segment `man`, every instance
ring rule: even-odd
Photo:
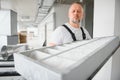
[[[66,23],[63,25],[57,28],[53,33],[49,44],[47,45],[52,46],[59,45],[61,44],[68,43],[79,40],[87,39],[91,39],[91,38],[88,32],[85,28],[80,26],[80,22],[83,18],[84,12],[82,6],[80,2],[76,2],[72,3],[69,9],[68,15],[69,21],[70,22]]]

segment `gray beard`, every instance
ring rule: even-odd
[[[80,19],[79,21],[72,20],[73,23],[78,24],[80,23]]]

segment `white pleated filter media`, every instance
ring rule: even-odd
[[[24,77],[28,80],[86,80],[109,55],[116,49],[119,44],[119,39],[120,38],[112,36],[114,37],[108,37],[91,39],[91,40],[78,41],[71,43],[56,46],[46,47],[42,48],[28,51],[17,54],[19,53],[14,54],[15,65],[15,69]],[[93,61],[94,59],[94,63]]]

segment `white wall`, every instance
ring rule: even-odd
[[[112,58],[112,69],[111,80],[120,80],[120,46],[119,48],[115,53]]]
[[[114,54],[112,58],[113,60],[112,63],[113,61],[112,68],[111,80],[120,80],[120,46],[119,49],[116,51],[115,56]],[[119,36],[120,39],[120,0],[115,0],[115,31],[114,29],[115,33],[114,34],[118,36]]]
[[[0,10],[0,35],[17,35],[17,13],[11,10]]]
[[[111,69],[112,65],[111,67],[112,63],[112,58],[111,58],[106,62],[108,63],[105,63],[104,67],[101,68],[101,69],[95,76],[92,80],[111,80]]]
[[[68,22],[68,12],[70,5],[66,4],[55,4],[54,7],[55,7],[56,19],[56,26],[55,24],[56,27],[60,26],[65,23]]]
[[[10,11],[8,10],[1,10],[0,13],[0,35],[11,35],[11,31],[10,33],[11,29],[10,26],[11,28],[10,24],[11,26],[10,21],[11,21],[10,18]]]
[[[1,49],[3,45],[7,45],[7,36],[0,36],[0,52],[1,50]]]
[[[55,26],[55,20],[54,22],[55,18],[55,15],[54,8],[52,8],[48,15],[43,19],[45,20],[41,20],[43,21],[39,24],[38,29],[39,27],[39,31],[40,43],[42,46],[43,42],[44,44],[45,38],[46,37],[48,43],[49,41],[49,39],[52,31],[54,30]],[[45,33],[45,29],[46,27],[46,31]],[[46,35],[47,36],[45,36],[45,35]]]
[[[114,29],[115,35],[119,36],[120,39],[120,0],[115,0],[115,26],[114,24],[115,28],[115,31]]]
[[[52,34],[52,33],[56,27],[57,27],[63,24],[64,23],[68,22],[68,14],[67,16],[68,13],[69,5],[61,4],[54,4],[52,8],[51,9],[51,10],[48,15],[43,19],[45,20],[41,20],[43,21],[39,24],[38,29],[39,27],[39,34],[41,39],[40,42],[41,46],[45,40],[45,26],[46,28],[46,35],[47,43],[49,43],[49,40]]]
[[[18,43],[17,28],[17,13],[11,10],[0,10],[0,50],[2,46],[5,45],[12,45],[13,43],[13,45]]]
[[[115,0],[94,0],[94,21],[93,25],[94,23],[93,33],[93,37],[97,37],[110,36],[114,35],[114,22],[115,18],[114,20],[115,12]]]
[[[111,36],[116,35],[120,37],[120,14],[119,16],[120,10],[120,0],[94,0],[94,22],[93,33],[93,37],[98,37]],[[100,80],[98,79],[103,80],[120,80],[120,75],[119,77],[120,73],[120,50],[118,50],[111,58],[111,60],[110,60],[106,63],[110,65],[108,66],[103,66],[103,67],[94,78],[93,80]]]

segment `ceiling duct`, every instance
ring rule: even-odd
[[[47,14],[49,10],[49,8],[45,8],[41,7],[43,8],[39,8],[39,13],[42,13]]]
[[[45,17],[47,15],[43,13],[38,13],[38,17]]]
[[[54,4],[55,0],[39,0],[38,4],[39,4],[38,12],[35,20],[35,23],[40,23],[40,21],[42,21],[47,15],[49,11],[53,4]]]
[[[80,2],[83,0],[55,0],[55,3],[66,4],[72,4],[72,3],[77,1],[77,2],[81,1]]]
[[[57,3],[64,3],[66,1],[64,0],[56,0]]]
[[[44,0],[43,4],[43,8],[44,6],[48,6],[51,7],[55,1],[56,0]]]

